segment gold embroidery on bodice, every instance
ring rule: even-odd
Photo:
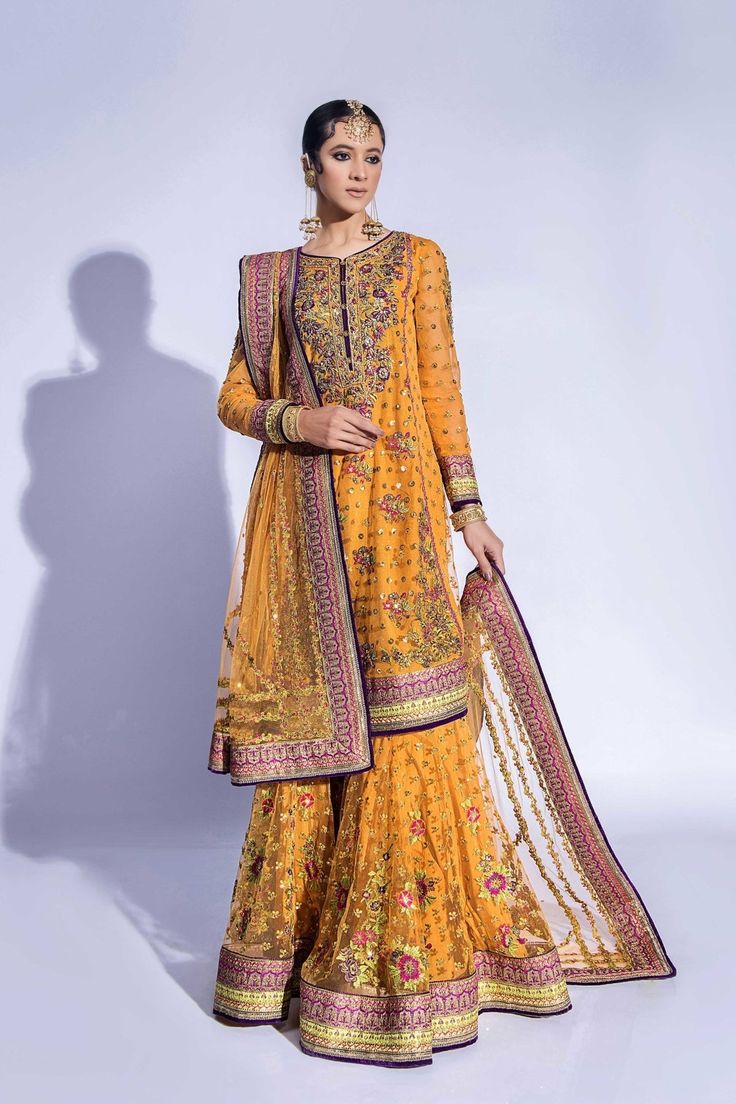
[[[404,242],[399,232],[392,232],[384,239],[343,259],[302,254],[294,307],[296,325],[313,371],[323,403],[346,405],[370,418],[378,395],[383,391],[391,371],[391,350],[384,341],[388,328],[400,326],[404,305],[400,303],[401,279],[406,279]]]

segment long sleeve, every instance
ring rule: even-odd
[[[227,373],[218,395],[217,406],[218,417],[227,428],[262,441],[274,444],[286,444],[290,441],[283,432],[282,420],[285,409],[293,403],[288,398],[260,400],[253,386],[246,364],[242,332],[239,327]]]
[[[482,504],[474,468],[460,382],[460,369],[456,352],[453,329],[450,279],[445,255],[437,243],[429,239],[418,239],[419,247],[417,256],[418,274],[414,307],[419,377],[422,401],[448,499],[453,513],[470,504]]]

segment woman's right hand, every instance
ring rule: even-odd
[[[310,443],[324,449],[337,450],[353,453],[373,447],[378,437],[383,436],[385,431],[379,426],[356,411],[343,405],[328,405],[316,408],[303,408],[298,417],[298,431]]]

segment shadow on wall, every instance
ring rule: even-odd
[[[123,252],[103,252],[83,260],[70,275],[70,304],[78,331],[99,358],[95,369],[42,379],[29,392],[23,435],[31,472],[21,511],[24,533],[45,567],[20,649],[5,743],[3,810],[5,843],[22,854],[60,855],[66,846],[134,842],[216,842],[244,830],[246,795],[206,769],[215,704],[217,668],[233,548],[223,464],[224,434],[215,414],[216,383],[206,372],[152,349],[146,336],[152,308],[150,269],[138,256]]]

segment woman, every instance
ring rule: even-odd
[[[354,100],[335,100],[313,111],[304,127],[302,163],[307,186],[317,193],[316,214],[301,221],[310,239],[305,246],[243,257],[240,264],[239,329],[217,410],[226,427],[262,441],[230,584],[209,768],[256,787],[216,978],[214,1012],[224,1018],[250,1024],[284,1021],[292,995],[300,997],[300,1046],[311,1055],[385,1065],[431,1063],[433,1052],[476,1041],[478,1013],[491,1010],[550,1016],[572,1008],[567,984],[674,976],[675,970],[641,901],[610,849],[582,785],[523,621],[504,578],[503,543],[486,522],[472,459],[453,333],[450,283],[445,255],[433,239],[386,228],[365,213],[379,183],[386,134],[374,111]],[[452,553],[452,529],[460,531],[477,564],[459,595]],[[497,775],[489,780],[479,738],[485,720]]]

